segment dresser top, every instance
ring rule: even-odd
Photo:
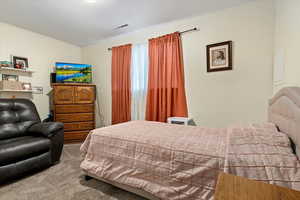
[[[95,84],[80,83],[52,83],[51,86],[95,86]]]

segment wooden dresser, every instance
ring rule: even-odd
[[[52,84],[53,90],[52,104],[53,108],[54,116],[54,120],[58,122],[63,122],[65,131],[64,134],[65,143],[83,142],[86,137],[91,130],[95,129],[95,91],[95,85],[87,84]]]

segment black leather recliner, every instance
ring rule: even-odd
[[[17,177],[22,176],[30,172],[36,171],[50,166],[58,162],[62,153],[64,138],[64,127],[62,123],[53,122],[41,123],[41,121],[35,106],[30,100],[24,99],[0,99],[0,184]]]

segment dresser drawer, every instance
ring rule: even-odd
[[[92,130],[96,127],[94,127],[94,122],[76,122],[72,123],[64,123],[64,130],[66,131],[70,131],[85,130]]]
[[[57,114],[72,113],[93,113],[94,111],[94,105],[92,104],[89,104],[85,105],[56,105],[55,107],[55,111]]]
[[[74,101],[75,104],[90,104],[94,103],[95,99],[95,87],[93,86],[78,86],[76,87],[74,92],[75,96]]]
[[[56,114],[55,119],[55,121],[60,122],[82,122],[93,121],[94,119],[94,114],[92,113],[80,113],[76,114]]]
[[[64,133],[64,137],[65,143],[69,143],[73,142],[84,141],[87,136],[88,135],[90,131],[65,131]]]
[[[74,103],[74,87],[72,86],[58,86],[60,87],[54,86],[54,103],[57,104],[70,104]]]

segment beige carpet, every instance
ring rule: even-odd
[[[94,180],[85,181],[82,173],[79,167],[80,163],[79,149],[80,145],[76,144],[71,145],[65,145],[64,148],[62,158],[60,163],[39,173],[33,175],[19,180],[13,183],[0,187],[0,200],[145,200],[145,199],[102,182]]]

